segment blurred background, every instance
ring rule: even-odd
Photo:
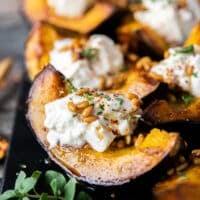
[[[11,136],[17,103],[20,85],[24,72],[23,54],[24,44],[25,39],[27,35],[28,29],[25,24],[20,10],[20,0],[7,0],[5,1],[1,1],[0,12],[0,178],[2,178],[3,172],[3,167],[5,160],[4,155],[7,148],[7,142],[10,142]]]

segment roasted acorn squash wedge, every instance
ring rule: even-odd
[[[199,200],[200,194],[200,166],[198,165],[196,165],[191,166],[187,169],[181,172],[176,175],[174,175],[168,179],[156,184],[153,191],[156,200]]]
[[[185,107],[185,108],[180,105],[176,104],[170,104],[168,101],[164,100],[157,100],[155,101],[151,104],[144,110],[143,119],[146,123],[154,125],[157,124],[161,124],[170,122],[183,121],[200,121],[200,98],[196,98],[191,104]]]
[[[180,143],[179,133],[169,133],[155,129],[150,132],[145,138],[143,142],[138,147],[131,146],[120,149],[113,147],[102,153],[97,152],[93,150],[87,145],[83,148],[77,148],[66,146],[56,146],[55,148],[49,149],[49,145],[46,138],[47,132],[43,124],[45,119],[44,106],[47,103],[59,98],[65,90],[65,86],[63,80],[63,76],[55,70],[52,66],[48,66],[38,75],[33,83],[29,93],[27,118],[37,138],[52,159],[67,172],[78,179],[92,184],[103,185],[120,185],[138,177],[139,176],[152,169],[165,158],[172,156]]]
[[[58,27],[66,29],[71,30],[84,34],[88,33],[92,31],[96,28],[102,23],[106,20],[113,15],[116,10],[116,6],[108,2],[98,2],[82,16],[80,17],[74,18],[70,18],[56,15],[56,14],[53,9],[50,8],[47,4],[47,0],[42,0],[38,1],[32,0],[23,0],[23,10],[25,14],[31,22],[45,21],[50,23]]]
[[[36,75],[49,63],[49,53],[52,49],[55,40],[64,38],[65,37],[83,37],[83,36],[69,32],[62,32],[55,28],[51,25],[44,23],[37,23],[33,28],[26,42],[25,54],[27,71],[31,80],[33,80]],[[118,74],[114,79],[113,88],[123,93],[132,92],[136,93],[139,97],[143,98],[157,89],[159,82],[145,76],[142,70],[135,69],[135,63],[130,63],[127,70]]]

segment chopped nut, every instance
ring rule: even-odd
[[[138,96],[136,94],[132,93],[128,92],[130,93],[127,93],[127,98],[131,100],[134,99],[138,99]]]
[[[76,95],[82,95],[89,92],[89,88],[83,88],[79,89],[76,93]]]
[[[178,172],[183,170],[187,168],[188,167],[188,163],[184,163],[182,164],[177,167],[176,168],[177,173]]]
[[[83,109],[89,106],[89,102],[87,101],[83,101],[77,104],[76,105],[77,108],[79,109]]]
[[[135,62],[138,60],[138,57],[139,59],[138,55],[134,54],[135,53],[130,53],[130,55],[129,53],[127,57],[130,61]]]
[[[93,106],[90,106],[86,107],[83,111],[81,115],[83,116],[81,117],[87,117],[91,115],[93,110]]]
[[[191,66],[187,66],[186,68],[186,72],[187,76],[191,76],[193,73],[193,67]]]
[[[164,57],[165,59],[169,57],[170,56],[170,52],[169,51],[165,51],[164,53]]]
[[[129,135],[128,134],[125,138],[126,144],[129,145],[131,144],[131,136]]]
[[[86,117],[82,119],[84,121],[82,122],[90,123],[98,119],[97,118],[96,116],[88,116],[90,117]]]
[[[150,72],[148,73],[149,77],[150,77],[158,81],[162,81],[163,79],[161,75]]]
[[[143,142],[144,138],[143,134],[139,134],[136,140],[135,141],[134,145],[136,146],[134,147],[137,147]]]
[[[123,140],[119,140],[116,145],[117,147],[117,148],[121,149],[121,148],[125,147],[125,141]]]
[[[75,104],[72,102],[68,102],[67,107],[68,105],[69,110],[72,112],[77,112],[77,108]]]
[[[136,63],[136,68],[141,69],[145,69],[147,71],[151,68],[152,64],[152,60],[148,57],[146,56],[142,58]]]
[[[104,76],[99,76],[100,84],[99,89],[103,90],[105,87],[105,85],[106,81]]]

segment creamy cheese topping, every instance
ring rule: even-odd
[[[47,2],[49,6],[53,7],[56,13],[57,14],[61,16],[73,17],[77,17],[82,16],[89,7],[94,4],[95,0],[48,0]]]
[[[147,10],[143,11],[139,11],[134,14],[134,17],[139,21],[144,24],[146,24],[150,26],[155,30],[169,42],[174,43],[182,43],[185,39],[197,20],[194,16],[191,10],[190,10],[186,8],[178,8],[177,3],[177,1],[173,0],[161,0],[154,1],[150,0],[144,0],[143,3],[147,8]]]
[[[151,72],[160,76],[163,78],[163,81],[171,85],[171,86],[175,86],[180,88],[184,91],[188,92],[197,97],[200,97],[200,47],[195,45],[194,46],[190,46],[182,48],[174,48],[169,50],[170,54],[170,56],[162,61],[151,69]]]
[[[57,145],[67,145],[77,147],[77,148],[82,147],[87,143],[95,150],[99,152],[102,152],[106,150],[114,139],[119,136],[123,136],[132,134],[136,126],[139,116],[140,118],[141,111],[138,105],[133,104],[133,102],[124,96],[119,94],[110,94],[103,92],[90,92],[81,96],[76,94],[77,93],[72,93],[65,97],[54,101],[49,103],[45,105],[45,113],[46,117],[45,119],[44,126],[48,128],[48,132],[47,139],[49,143],[51,148]],[[75,112],[72,111],[69,106],[69,102],[77,105],[83,101],[88,101],[93,111],[89,114],[95,119],[87,121],[88,115],[85,120],[84,110],[88,107],[80,109]]]
[[[74,48],[70,48],[74,40],[69,38],[66,39],[55,41],[54,45],[54,49],[50,53],[50,63],[68,79],[70,79],[76,88],[86,87],[95,88],[100,88],[100,76],[107,76],[105,77],[111,76],[115,74],[121,70],[124,62],[123,56],[122,52],[118,49],[112,40],[108,37],[104,35],[92,35],[88,40],[84,46],[83,46],[81,51],[88,54],[89,58],[85,57],[79,52],[80,55],[78,59],[74,59],[74,54],[81,50]],[[62,50],[60,49],[66,48],[66,50]]]

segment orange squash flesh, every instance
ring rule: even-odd
[[[162,182],[156,184],[154,188],[154,192],[155,200],[199,200],[200,194],[200,166],[196,165],[197,166],[192,166],[185,170],[179,175],[175,175],[168,179]]]
[[[37,76],[33,84],[29,93],[27,119],[28,119],[33,130],[39,141],[49,154],[52,159],[65,170],[70,174],[81,180],[94,184],[101,185],[119,185],[134,179],[152,169],[172,152],[176,149],[179,142],[179,135],[176,133],[169,133],[156,129],[151,131],[137,148],[133,146],[127,147],[122,149],[118,149],[113,147],[102,153],[97,152],[93,150],[87,145],[83,148],[77,148],[66,146],[61,147],[57,145],[55,148],[49,149],[49,145],[46,138],[47,132],[43,125],[45,117],[44,108],[45,104],[59,98],[62,93],[66,90],[63,81],[63,76],[55,70],[52,66],[48,66]]]
[[[45,21],[58,27],[78,32],[84,34],[86,34],[92,31],[96,28],[103,22],[113,15],[116,10],[116,6],[108,2],[98,2],[82,16],[80,17],[74,18],[70,18],[63,16],[59,16],[55,13],[53,9],[49,7],[46,0],[34,1],[36,0],[23,0],[23,10],[25,14],[31,22]]]

